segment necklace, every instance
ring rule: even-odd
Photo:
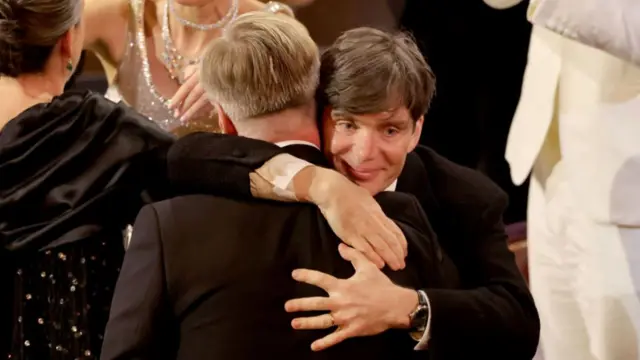
[[[200,56],[194,59],[186,59],[177,49],[173,43],[169,23],[169,11],[172,11],[174,15],[179,21],[184,19],[179,18],[176,13],[172,9],[172,0],[166,0],[162,19],[161,34],[164,44],[164,48],[162,54],[162,60],[172,79],[178,81],[181,85],[184,81],[184,67],[197,64],[200,62]],[[236,18],[238,11],[238,0],[233,0],[231,7],[226,15],[219,21],[211,25],[218,27],[225,26]],[[205,31],[210,29],[198,29]]]
[[[168,108],[169,106],[169,101],[159,93],[154,84],[151,73],[145,38],[143,8],[143,0],[131,0],[133,5],[135,22],[135,38],[134,43],[140,55],[142,75],[148,88],[151,93],[163,107]],[[287,13],[292,12],[286,5],[285,8]],[[265,8],[265,11],[273,11],[272,7],[268,8]],[[164,124],[165,128],[169,124]]]
[[[174,16],[182,25],[197,29],[203,31],[211,30],[220,28],[224,27],[227,23],[231,21],[237,17],[239,9],[239,0],[231,0],[231,5],[229,10],[221,19],[214,23],[208,24],[200,24],[192,22],[186,19],[180,17],[176,12],[174,7],[173,0],[167,0],[167,4],[169,9]]]

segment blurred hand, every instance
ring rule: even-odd
[[[313,311],[331,311],[318,316],[294,319],[291,326],[295,329],[326,329],[337,325],[334,332],[312,343],[312,350],[319,351],[337,344],[349,338],[375,335],[391,328],[408,328],[410,324],[409,314],[418,306],[418,297],[416,291],[397,286],[360,252],[341,243],[338,250],[344,259],[351,262],[355,269],[355,273],[351,278],[343,280],[321,272],[305,269],[294,270],[292,276],[297,281],[320,287],[328,293],[329,297],[317,297],[301,298],[288,301],[285,305],[286,312]]]
[[[185,81],[171,99],[169,108],[174,111],[174,116],[178,118],[182,122],[187,122],[197,115],[207,116],[213,111],[214,107],[208,99],[202,86],[200,83],[198,65],[190,65],[185,68]]]
[[[407,241],[402,232],[396,224],[386,216],[379,205],[368,191],[351,182],[334,171],[318,172],[309,192],[309,199],[318,206],[336,235],[344,242],[362,253],[380,268],[384,267],[385,263],[395,270],[404,269],[407,252]]]

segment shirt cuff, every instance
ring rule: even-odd
[[[294,201],[298,200],[292,190],[291,181],[292,183],[294,177],[303,169],[312,164],[304,160],[300,159],[288,154],[280,154],[268,161],[260,168],[254,172],[270,185],[271,185],[273,193],[279,198]]]
[[[428,343],[430,339],[430,333],[431,317],[432,311],[430,301],[428,296],[425,291],[425,297],[427,302],[428,312],[427,324],[426,325],[425,330],[417,345],[414,348],[414,350],[424,350],[428,349]]]

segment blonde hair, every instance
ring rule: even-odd
[[[201,81],[210,99],[219,104],[228,116],[235,121],[266,115],[307,104],[312,101],[317,87],[319,74],[319,50],[304,26],[293,18],[261,11],[244,14],[227,27],[221,37],[212,41],[204,53],[201,64]]]

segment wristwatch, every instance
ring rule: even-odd
[[[417,290],[418,298],[418,304],[414,311],[409,315],[410,319],[410,334],[413,339],[420,342],[428,323],[430,311],[429,306],[429,302],[426,293],[422,290]]]

